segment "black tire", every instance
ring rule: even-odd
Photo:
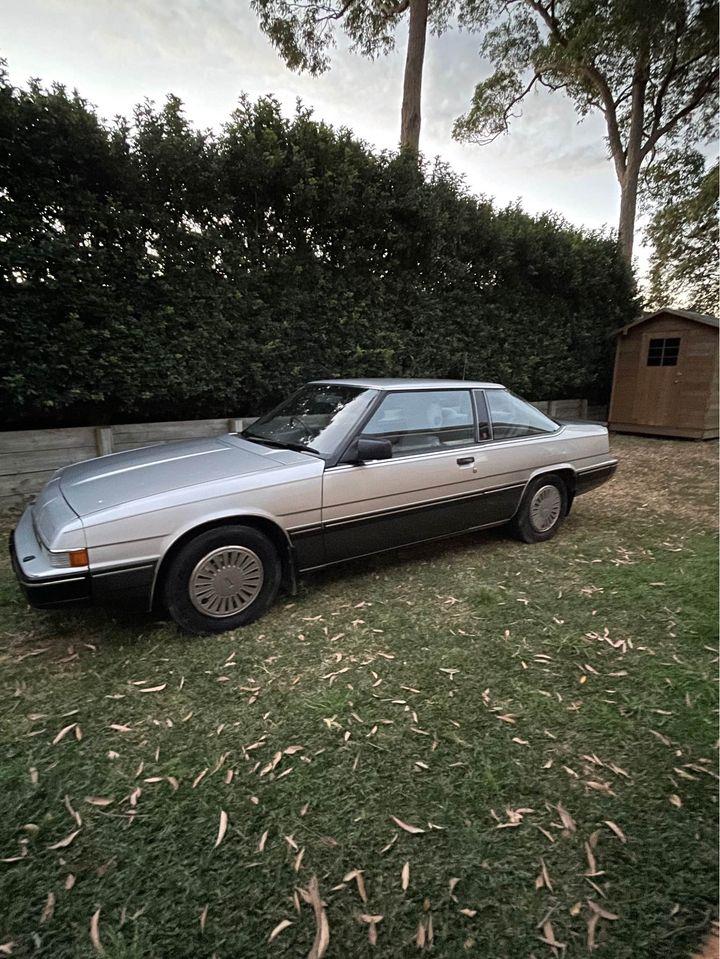
[[[281,564],[276,548],[267,536],[253,528],[237,524],[232,524],[208,530],[186,543],[172,561],[164,582],[164,598],[167,609],[171,617],[183,631],[196,634],[225,632],[245,626],[262,616],[272,604],[277,594],[281,580]],[[261,585],[253,600],[237,612],[231,614],[209,615],[196,607],[191,595],[191,578],[204,559],[214,552],[228,547],[239,547],[249,556],[254,556],[261,566]]]
[[[538,477],[528,485],[517,513],[511,522],[511,529],[516,537],[527,543],[545,542],[555,536],[568,512],[568,491],[565,483],[560,476],[552,474]],[[547,487],[553,487],[559,494],[559,510],[551,525],[547,528],[537,528],[533,518],[533,504],[538,494]],[[550,493],[546,493],[547,498],[555,501],[555,497]]]

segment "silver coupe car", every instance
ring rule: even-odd
[[[154,446],[105,456],[60,469],[24,513],[10,539],[13,567],[31,605],[44,608],[87,602],[166,610],[185,631],[200,633],[227,631],[248,624],[268,610],[282,585],[293,592],[298,573],[419,542],[508,523],[517,536],[531,544],[554,536],[576,497],[611,478],[618,462],[609,455],[608,431],[600,424],[556,422],[497,383],[369,378],[312,382],[239,434]]]

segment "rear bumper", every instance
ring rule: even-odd
[[[615,459],[577,472],[575,480],[575,495],[580,495],[589,491],[603,484],[612,478],[617,469],[618,461]]]
[[[90,576],[88,572],[71,572],[53,577],[31,578],[24,573],[17,553],[15,541],[15,531],[10,534],[9,546],[12,567],[19,584],[30,605],[39,609],[88,604],[91,600],[91,591]]]

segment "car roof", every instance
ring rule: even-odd
[[[436,390],[467,389],[471,388],[476,389],[505,389],[502,384],[488,382],[468,380],[396,378],[371,378],[364,378],[316,380],[312,383],[322,384],[343,385],[383,391],[414,390],[425,390],[432,389]]]

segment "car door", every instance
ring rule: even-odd
[[[323,524],[327,562],[334,562],[457,532],[489,523],[483,477],[476,467],[476,449],[487,437],[480,440],[472,392],[468,389],[443,390],[406,390],[388,391],[361,433],[362,437],[391,440],[393,452],[392,458],[356,464],[343,463],[325,471],[323,483]]]

